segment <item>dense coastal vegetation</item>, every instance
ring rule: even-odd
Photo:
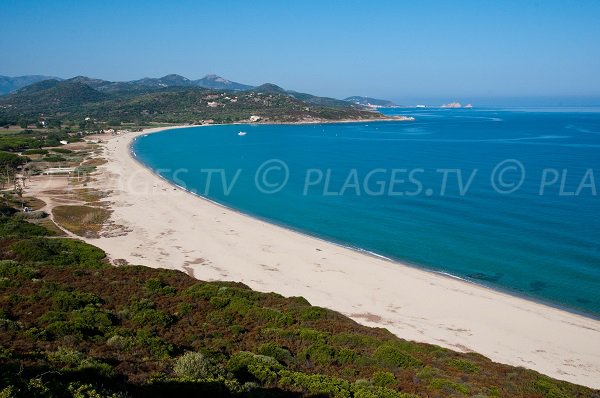
[[[157,396],[175,395],[244,396],[424,397],[428,396],[459,397],[594,397],[599,393],[586,388],[548,378],[533,371],[497,364],[477,354],[463,354],[435,346],[405,341],[382,329],[364,327],[335,312],[312,306],[301,297],[285,298],[277,294],[256,292],[239,283],[198,281],[181,272],[126,265],[115,267],[108,264],[102,250],[76,240],[56,237],[54,232],[24,220],[5,203],[0,220],[0,397],[60,396],[86,397]]]

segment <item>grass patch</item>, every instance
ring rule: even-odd
[[[40,209],[47,205],[46,204],[43,200],[33,197],[24,197],[24,205],[35,211]]]
[[[96,189],[90,188],[83,188],[81,189],[77,189],[73,191],[77,199],[86,202],[91,203],[95,203],[107,196],[107,193]]]
[[[62,227],[79,236],[90,238],[98,238],[104,224],[108,219],[110,215],[110,211],[105,209],[87,206],[72,205],[56,206],[52,211],[55,222]]]
[[[32,220],[28,222],[30,222],[45,228],[51,232],[53,236],[64,236],[66,235],[64,231],[57,226],[55,222],[50,219],[50,218],[47,217],[39,220]]]

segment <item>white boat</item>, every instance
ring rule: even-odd
[[[241,130],[238,134],[238,136],[244,136],[248,133],[242,131]]]

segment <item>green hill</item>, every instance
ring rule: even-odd
[[[26,75],[24,76],[13,77],[5,76],[0,76],[0,95],[4,95],[17,90],[23,87],[36,83],[40,81],[53,79],[56,80],[61,80],[55,77],[39,75]]]
[[[55,80],[46,80],[41,82],[30,85],[19,90],[18,91],[0,99],[0,115],[4,113],[8,115],[24,115],[33,116],[41,114],[47,115],[75,112],[82,107],[105,100],[108,96],[96,90],[89,85],[76,80],[59,81]]]
[[[132,82],[111,82],[79,76],[65,81],[48,80],[30,85],[6,96],[0,97],[0,119],[8,123],[16,124],[18,120],[24,119],[36,121],[41,116],[62,121],[79,123],[87,117],[100,121],[118,120],[122,122],[141,123],[157,122],[170,123],[197,123],[202,120],[211,119],[217,122],[233,122],[247,119],[254,114],[260,116],[262,121],[287,122],[310,120],[369,119],[384,117],[383,115],[344,101],[287,91],[273,84],[267,84],[245,91],[227,91],[196,87],[194,82],[177,75],[169,75],[159,79],[144,79]]]

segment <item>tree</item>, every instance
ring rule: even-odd
[[[23,196],[25,188],[24,185],[22,178],[15,178],[14,181],[14,190],[15,194],[19,197],[22,207],[23,210],[24,208],[24,203]]]
[[[52,119],[48,121],[47,122],[47,127],[49,128],[60,129],[62,125],[61,121],[57,119]]]

